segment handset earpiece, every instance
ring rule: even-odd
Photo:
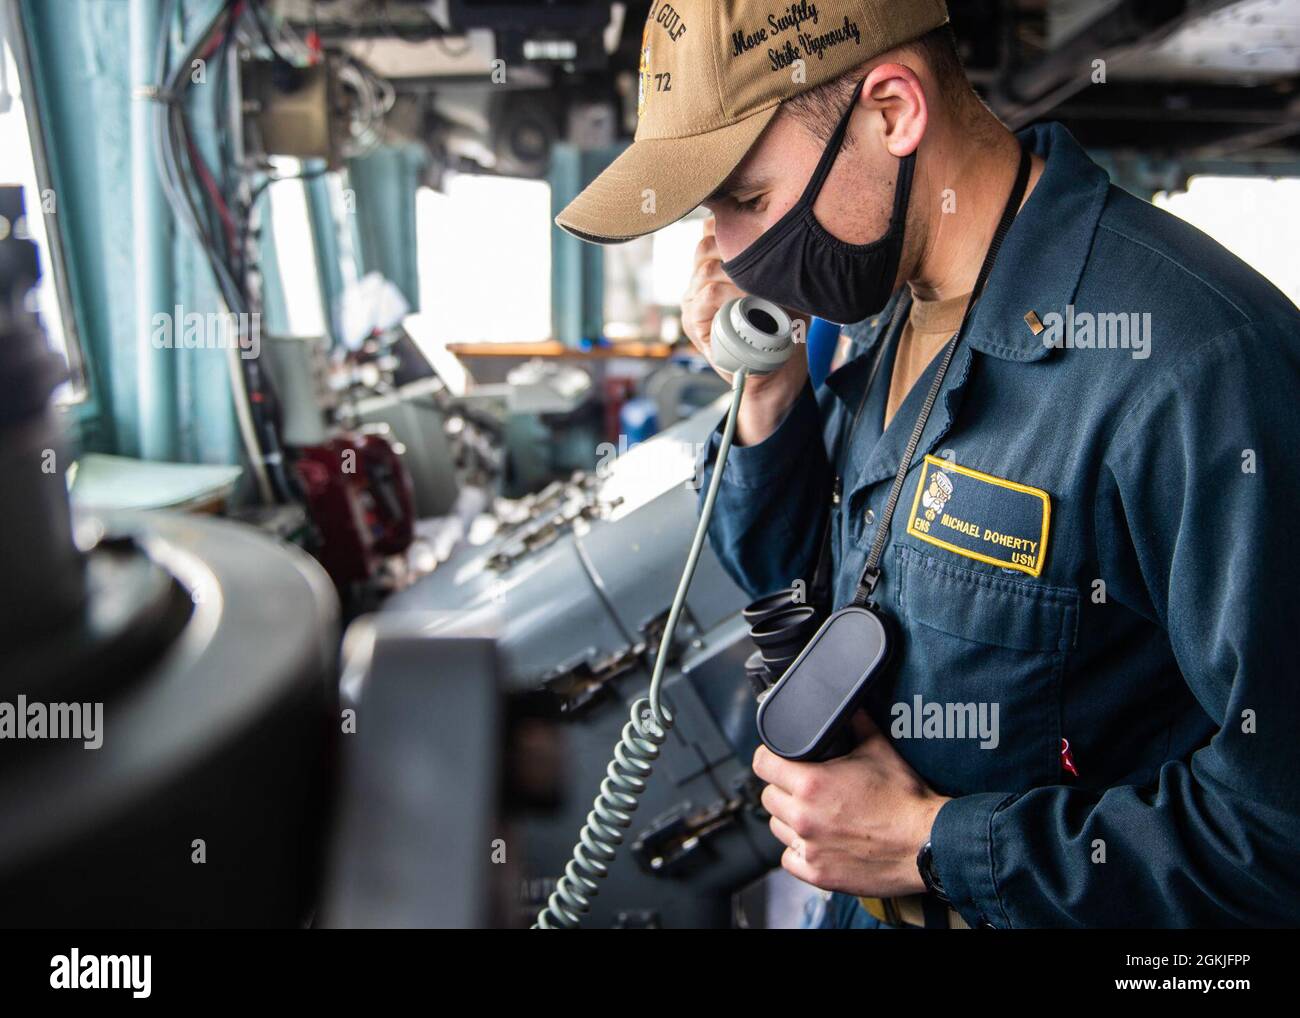
[[[767,374],[781,368],[793,351],[793,321],[781,307],[764,299],[747,295],[727,302],[720,308],[713,321],[711,335],[713,362],[719,368],[732,374],[743,367],[751,374]]]

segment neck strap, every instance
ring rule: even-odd
[[[972,310],[979,298],[990,274],[1001,246],[1022,204],[1027,188],[1031,162],[1029,149],[1022,146],[1016,179],[970,296],[961,325],[947,345],[900,461],[878,529],[852,603],[858,606],[868,606],[881,572],[880,563],[890,535],[890,525],[917,447],[953,357],[970,320]]]

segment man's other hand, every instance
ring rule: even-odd
[[[915,864],[918,850],[928,840],[935,816],[948,799],[933,792],[901,758],[888,738],[861,712],[853,719],[861,744],[847,756],[821,763],[790,762],[760,745],[753,758],[753,772],[766,783],[761,802],[771,815],[770,828],[786,847],[781,865],[793,875],[821,889],[872,897],[889,897],[922,892],[926,889]]]

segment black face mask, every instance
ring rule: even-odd
[[[859,83],[805,190],[795,206],[736,257],[721,266],[739,288],[751,294],[838,324],[853,324],[881,311],[892,294],[901,254],[916,152],[901,159],[895,187],[894,207],[887,232],[877,241],[858,245],[846,243],[830,234],[817,220],[812,209],[843,143],[856,101],[863,84]]]

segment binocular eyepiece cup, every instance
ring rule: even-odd
[[[751,628],[765,619],[781,611],[798,606],[800,602],[796,600],[796,589],[792,586],[763,596],[752,602],[742,610],[742,616]]]
[[[751,627],[750,637],[763,653],[765,660],[797,654],[818,627],[818,611],[810,605],[799,605],[776,612]]]
[[[820,612],[815,606],[802,603],[802,592],[790,587],[761,597],[744,609],[742,615],[750,625],[750,637],[757,649],[746,660],[746,673],[756,692],[762,693],[785,672],[798,656],[820,624]]]

